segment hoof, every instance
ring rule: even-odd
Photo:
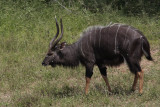
[[[132,93],[133,92],[137,89],[131,89]]]
[[[142,96],[143,94],[144,93],[139,93],[139,96]]]
[[[108,91],[108,95],[112,95],[113,93],[110,91]]]

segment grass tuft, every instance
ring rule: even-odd
[[[99,13],[92,13],[84,8],[80,9],[75,6],[69,8],[72,12],[67,11],[56,3],[54,4],[45,4],[42,2],[14,2],[10,0],[8,2],[0,1],[1,10],[0,11],[0,69],[0,106],[21,107],[46,106],[46,107],[51,106],[57,107],[64,106],[77,106],[81,107],[88,106],[158,106],[160,101],[159,97],[160,95],[160,66],[159,68],[160,60],[160,23],[159,16],[152,17],[144,16],[125,16],[121,13],[115,10],[104,10],[103,14]],[[141,65],[145,72],[144,83],[144,93],[139,97],[137,89],[134,93],[130,91],[134,76],[129,71],[127,67],[123,65],[121,67],[113,68],[108,68],[108,76],[113,93],[109,94],[97,67],[94,68],[94,73],[90,87],[90,93],[87,95],[84,94],[85,78],[85,71],[84,67],[80,66],[74,69],[59,67],[54,68],[41,66],[41,63],[47,51],[50,40],[56,34],[56,28],[54,18],[56,14],[58,21],[62,17],[64,26],[64,37],[62,41],[66,41],[70,43],[77,41],[80,37],[81,32],[89,26],[98,25],[106,25],[110,23],[123,23],[131,25],[140,30],[146,35],[151,45],[151,52],[155,62],[149,62],[143,58]]]

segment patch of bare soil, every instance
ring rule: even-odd
[[[6,103],[11,102],[11,93],[7,92],[9,93],[0,93],[0,103]]]
[[[143,71],[148,72],[149,72],[153,65],[154,66],[159,64],[160,66],[160,54],[159,56],[160,50],[158,49],[153,49],[152,51],[151,49],[151,54],[154,60],[155,61],[149,61],[144,57],[142,58],[141,63],[141,67]],[[118,71],[125,72],[129,70],[126,63],[125,63],[113,69],[116,69]],[[156,68],[160,70],[160,67],[158,67]]]

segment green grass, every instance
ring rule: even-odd
[[[152,106],[157,107],[160,103],[160,66],[159,68],[160,62],[160,23],[159,16],[155,17],[141,16],[143,17],[130,17],[124,16],[117,11],[107,11],[102,14],[98,13],[91,13],[86,10],[81,10],[71,7],[72,13],[68,12],[57,4],[48,6],[44,4],[27,4],[19,5],[10,1],[9,3],[4,2],[0,2],[0,7],[2,7],[0,11],[0,82],[0,106],[8,106],[12,107],[40,106],[44,107],[53,106],[67,106],[78,106],[82,107],[87,106],[136,106]],[[139,96],[138,91],[133,92],[130,91],[134,76],[129,71],[127,67],[123,66],[119,68],[108,68],[108,76],[113,93],[110,96],[103,80],[96,66],[94,69],[94,74],[90,86],[90,93],[86,96],[84,93],[85,79],[84,75],[85,71],[84,67],[80,66],[74,69],[59,67],[54,68],[41,66],[41,63],[47,51],[49,43],[56,31],[54,18],[56,14],[58,21],[62,16],[64,27],[64,37],[62,41],[67,41],[68,43],[72,43],[80,38],[80,33],[89,26],[98,25],[106,25],[111,22],[116,23],[123,23],[131,25],[141,30],[147,37],[151,45],[152,56],[155,60],[155,63],[149,62],[143,58],[142,67],[145,71],[144,86],[144,92],[142,96]],[[49,31],[49,35],[46,33]]]

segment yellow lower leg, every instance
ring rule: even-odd
[[[107,76],[103,76],[102,74],[102,76],[108,88],[108,91],[111,92],[111,90],[108,80]]]
[[[86,81],[85,94],[87,95],[88,94],[89,86],[91,78],[86,77]]]
[[[138,79],[138,74],[136,72],[134,79],[133,85],[132,86],[132,90],[135,91],[136,90],[136,86]]]
[[[139,81],[139,93],[142,94],[143,90],[143,85],[144,73],[143,71],[139,72],[138,71]]]

